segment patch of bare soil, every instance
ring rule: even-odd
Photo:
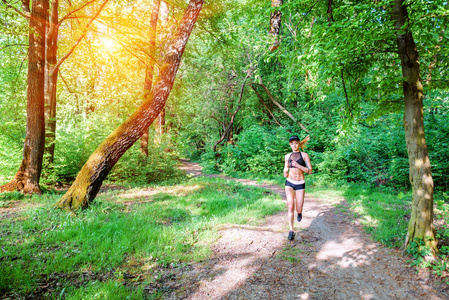
[[[449,299],[449,287],[445,284],[441,283],[429,273],[422,270],[417,273],[415,269],[408,267],[406,259],[398,250],[390,249],[372,241],[356,223],[330,203],[306,195],[302,222],[296,224],[296,238],[294,242],[287,241],[288,225],[286,211],[266,218],[265,223],[257,227],[245,226],[225,227],[220,229],[220,236],[213,247],[213,257],[206,261],[192,265],[171,273],[171,279],[166,282],[169,287],[167,298],[172,299]],[[200,173],[199,165],[184,161],[183,169],[197,177]],[[280,194],[285,201],[283,189],[276,186],[262,185],[264,187]],[[257,185],[255,181],[235,179],[246,184]]]

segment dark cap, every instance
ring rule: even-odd
[[[298,141],[300,141],[299,137],[295,135],[294,135],[290,137],[289,142],[291,142],[295,140]]]

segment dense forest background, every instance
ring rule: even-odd
[[[150,131],[149,156],[143,167],[139,160],[139,146],[135,145],[120,161],[109,176],[109,180],[133,180],[148,182],[172,176],[178,156],[202,161],[208,171],[247,172],[263,176],[281,176],[283,156],[289,149],[286,141],[290,134],[311,135],[307,148],[318,176],[322,181],[337,180],[387,186],[406,191],[410,186],[408,161],[403,126],[400,64],[387,28],[388,20],[382,23],[383,8],[370,12],[369,2],[334,1],[333,24],[328,24],[328,2],[287,1],[282,8],[281,47],[270,53],[269,16],[272,9],[270,1],[217,1],[204,10],[187,47],[174,89],[167,103],[163,130],[153,125]],[[59,42],[60,57],[69,51],[77,38],[84,35],[80,44],[60,67],[57,94],[55,158],[53,166],[44,169],[43,184],[70,183],[97,145],[132,113],[142,100],[145,65],[143,61],[151,2],[135,1],[131,3],[110,2],[85,33],[87,20],[82,15],[94,11],[96,7],[86,7],[78,17],[61,24]],[[444,2],[423,2],[425,8],[413,2],[411,14],[413,31],[421,58],[421,67],[425,93],[424,110],[426,136],[436,191],[447,191],[449,168],[448,152],[449,130],[448,116],[449,103],[447,73],[447,26]],[[13,176],[20,163],[26,123],[26,103],[27,21],[12,10],[4,7],[2,11],[1,61],[0,128],[1,182],[5,183]],[[238,107],[232,126],[214,153],[214,144],[220,139]],[[170,7],[168,19],[175,19],[181,10],[174,1]],[[281,105],[290,116],[273,103],[270,97]],[[159,44],[158,54],[162,52],[164,44]],[[243,85],[243,96],[239,97]]]
[[[339,180],[388,187],[403,191],[410,188],[408,159],[404,137],[400,63],[394,45],[394,36],[385,6],[367,1],[293,1],[283,1],[279,49],[270,52],[269,18],[272,9],[270,1],[216,1],[205,7],[188,44],[174,87],[165,109],[165,125],[150,127],[149,159],[142,163],[138,144],[134,145],[113,169],[108,180],[149,182],[171,177],[175,172],[177,158],[184,157],[201,161],[208,172],[245,172],[261,176],[282,176],[283,155],[289,150],[287,139],[290,134],[311,137],[307,149],[314,166],[314,180],[326,182]],[[143,100],[147,39],[152,1],[109,2],[93,22],[88,17],[98,10],[100,3],[85,6],[81,3],[61,4],[60,15],[81,7],[76,18],[69,18],[60,25],[58,45],[59,58],[73,50],[70,56],[60,65],[57,86],[56,134],[54,164],[45,166],[41,182],[44,186],[71,182],[89,156],[102,140],[129,116]],[[436,191],[447,191],[449,168],[448,156],[449,126],[447,119],[449,104],[448,88],[447,3],[443,1],[410,3],[410,23],[420,57],[425,98],[424,110],[426,137]],[[0,143],[1,183],[6,183],[14,174],[20,163],[25,131],[26,110],[27,20],[3,4],[1,15],[1,79],[0,108],[2,112]],[[182,12],[182,1],[169,3],[166,20],[176,20]],[[163,26],[170,27],[174,24],[159,22],[160,37],[165,35]],[[163,54],[164,43],[158,42],[157,56]],[[73,51],[74,43],[80,37],[84,37]]]
[[[362,226],[375,240],[389,247],[404,247],[412,265],[428,268],[447,283],[449,276],[449,143],[449,6],[447,0],[217,0],[213,1],[191,0],[69,0],[1,0],[0,5],[0,214],[0,293],[10,296],[59,298],[78,299],[104,289],[111,297],[141,299],[145,292],[150,299],[161,298],[169,291],[160,283],[179,280],[174,275],[160,281],[163,272],[208,259],[221,226],[250,224],[256,226],[267,216],[286,209],[279,194],[222,179],[203,177],[193,178],[180,170],[182,158],[201,163],[205,173],[216,173],[268,182],[276,187],[283,187],[284,155],[291,151],[287,140],[293,134],[310,139],[305,150],[311,158],[314,173],[306,176],[308,197],[334,201],[333,210]],[[85,270],[93,271],[86,282]],[[296,260],[301,251],[288,257]],[[67,281],[69,288],[59,283]]]

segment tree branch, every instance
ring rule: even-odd
[[[276,101],[266,86],[261,82],[259,84],[265,91],[269,97],[272,102],[277,106],[291,119],[296,123],[298,123],[301,128],[308,133],[310,133],[309,132],[305,126],[300,122],[288,111],[278,102]]]
[[[81,10],[87,6],[97,1],[98,0],[92,0],[85,3],[85,4],[78,8],[70,12],[62,18],[61,19],[59,22],[60,25],[63,21],[64,21],[70,18],[78,18],[75,16],[71,17],[77,12]]]
[[[351,118],[353,116],[352,111],[350,106],[347,92],[345,83],[344,79],[344,75],[343,68],[341,70],[341,77],[344,91],[346,100],[346,103],[348,107],[350,114]]]
[[[131,50],[126,47],[124,43],[123,43],[117,39],[107,34],[96,30],[92,30],[92,32],[106,36],[114,41],[118,44],[122,46],[127,52],[138,59],[142,64],[146,66],[147,64],[144,60],[139,57]],[[159,68],[161,66],[159,65],[158,65],[156,60],[155,58],[150,56],[150,57]],[[143,51],[144,53],[148,55],[147,53]]]
[[[24,47],[28,45],[22,44],[10,44],[12,45],[7,45],[0,48],[0,51],[4,49],[9,47],[20,46]]]
[[[5,1],[7,0],[2,0],[3,3],[9,8],[13,10],[17,13],[23,17],[27,18],[28,19],[30,18],[29,3],[28,4],[28,9],[26,9],[25,5],[22,5],[22,7],[24,10],[24,12],[21,11],[7,2]]]
[[[70,93],[74,93],[70,88],[66,81],[62,75],[61,70],[58,69],[58,71],[59,75],[66,87],[69,92]]]
[[[198,25],[204,30],[208,33],[214,38],[224,44],[227,44],[226,41],[225,41],[218,37],[212,32],[207,29],[203,24],[200,23],[202,22],[197,22],[196,24]]]
[[[315,6],[320,0],[317,0],[304,15],[303,18],[297,23],[302,23],[302,22],[308,15]]]
[[[265,103],[264,99],[263,98],[257,91],[253,84],[250,85],[253,90],[256,94],[259,99],[267,110],[278,126],[283,127],[278,121],[272,113],[268,107]]]

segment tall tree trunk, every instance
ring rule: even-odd
[[[45,79],[45,125],[45,150],[44,155],[45,163],[45,167],[51,168],[54,160],[55,141],[56,133],[56,92],[59,67],[74,51],[81,41],[86,35],[88,29],[92,23],[98,16],[109,0],[104,0],[94,15],[88,22],[82,34],[74,43],[69,51],[58,61],[57,60],[59,26],[63,21],[68,19],[71,13],[68,14],[59,21],[59,0],[52,0],[50,17],[46,31],[46,44]],[[87,115],[91,109],[93,112],[93,106],[90,106],[86,111]]]
[[[42,167],[42,162],[44,150],[45,134],[44,103],[44,79],[45,57],[45,35],[49,4],[48,0],[34,0],[32,4],[30,19],[28,59],[27,98],[27,113],[26,134],[23,152],[23,158],[18,171],[10,183],[0,187],[0,192],[18,190],[26,194],[41,194],[39,183]]]
[[[57,43],[59,23],[58,22],[58,12],[59,0],[52,0],[51,7],[51,12],[49,24],[47,28],[46,43],[45,93],[45,119],[46,123],[45,138],[45,151],[44,155],[45,161],[45,167],[49,167],[53,164],[54,158],[56,123],[56,89],[58,72],[57,61],[57,51],[58,47]]]
[[[203,4],[203,0],[191,0],[185,12],[180,25],[173,39],[165,56],[159,75],[149,96],[133,115],[131,116],[102,142],[102,144],[96,149],[78,174],[74,182],[66,194],[60,199],[56,205],[60,208],[68,210],[75,210],[81,207],[87,207],[91,201],[95,198],[104,180],[111,169],[125,152],[139,139],[146,129],[156,118],[163,108],[172,88],[175,77],[187,42]]]
[[[154,72],[154,67],[156,64],[156,43],[157,27],[157,23],[159,15],[160,5],[161,0],[155,0],[153,5],[150,23],[149,37],[150,43],[150,60],[147,66],[145,74],[144,93],[144,99],[146,99],[150,94],[152,88]],[[141,152],[144,157],[148,157],[148,147],[149,131],[148,127],[143,134],[140,139],[140,146]]]
[[[408,15],[407,8],[403,0],[395,0],[395,5],[392,14],[395,21],[395,28],[397,36],[397,42],[398,50],[401,62],[403,79],[402,83],[404,96],[404,119],[405,135],[409,159],[410,179],[413,191],[412,209],[411,218],[409,223],[406,244],[413,239],[421,239],[435,251],[437,251],[437,243],[435,237],[435,229],[433,223],[433,181],[425,137],[423,119],[423,88],[420,71],[419,62],[419,57],[412,34],[408,28]]]
[[[281,19],[282,14],[280,10],[275,10],[275,11],[271,13],[270,20],[270,33],[273,38],[273,40],[272,44],[269,49],[272,52],[276,50],[279,46],[280,42],[279,37],[280,33]],[[272,7],[278,7],[282,6],[283,2],[282,0],[272,0]]]

